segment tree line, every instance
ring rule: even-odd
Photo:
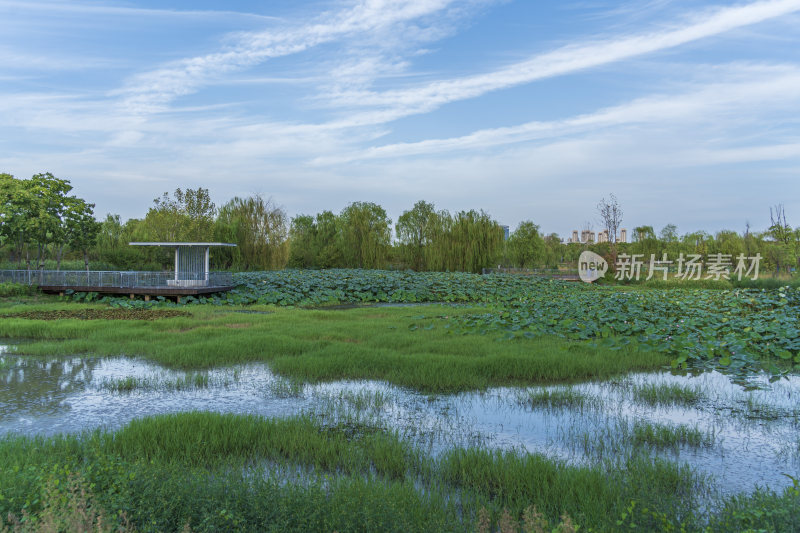
[[[448,212],[422,200],[401,214],[395,225],[381,206],[371,202],[353,202],[338,213],[327,210],[312,216],[302,214],[290,219],[283,208],[259,195],[232,199],[218,208],[205,188],[179,189],[156,198],[144,217],[122,221],[119,215],[109,214],[101,221],[94,220],[94,205],[71,194],[71,183],[45,172],[24,180],[0,173],[0,254],[6,268],[42,268],[50,260],[59,270],[63,259],[81,260],[87,270],[91,260],[105,269],[144,270],[170,269],[173,261],[169,251],[157,248],[132,248],[127,243],[135,241],[215,241],[236,243],[236,247],[216,250],[212,256],[213,268],[236,270],[268,270],[286,268],[392,268],[422,271],[458,271],[477,272],[490,267],[554,268],[575,263],[583,250],[590,249],[613,261],[619,253],[676,257],[680,254],[761,255],[763,268],[789,272],[800,263],[800,229],[792,229],[780,204],[770,210],[772,225],[764,232],[722,230],[714,235],[701,231],[681,235],[671,223],[657,233],[651,225],[633,228],[632,242],[564,243],[558,235],[542,233],[539,226],[530,220],[522,221],[507,239],[503,227],[483,210]],[[603,201],[597,206],[602,225],[615,237],[623,214],[613,194],[610,202]]]

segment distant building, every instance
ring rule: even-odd
[[[510,230],[508,225],[500,225],[504,232],[504,239],[507,240],[509,239],[510,234]]]
[[[578,230],[573,230],[572,235],[566,242],[571,244],[576,243],[586,244],[603,243],[611,242],[610,235],[607,229],[600,232],[596,233],[590,230],[584,230],[580,232],[580,237]],[[623,243],[627,242],[627,229],[621,229],[619,238],[615,241]]]

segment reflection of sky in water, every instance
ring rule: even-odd
[[[699,471],[714,474],[719,489],[725,492],[749,491],[757,485],[778,489],[790,483],[783,473],[797,476],[800,466],[800,376],[771,384],[767,390],[745,391],[720,374],[708,373],[693,378],[666,374],[640,374],[604,383],[588,383],[571,386],[590,398],[582,409],[536,408],[522,407],[516,399],[521,389],[499,388],[488,391],[433,397],[377,382],[340,382],[305,386],[298,397],[287,397],[285,388],[275,386],[278,380],[263,363],[208,370],[208,387],[177,390],[166,385],[198,373],[169,370],[143,360],[120,357],[103,359],[74,357],[47,359],[15,357],[0,347],[0,433],[49,435],[98,428],[115,429],[135,418],[163,413],[196,410],[258,414],[264,416],[288,416],[304,412],[322,414],[328,421],[344,413],[370,421],[378,420],[435,453],[449,446],[483,444],[504,449],[523,449],[581,462],[598,457],[598,449],[606,449],[604,457],[613,458],[624,448],[619,427],[628,427],[635,421],[688,426],[715,433],[714,445],[696,448],[682,447],[656,452],[665,458],[693,464]],[[703,398],[696,407],[651,407],[632,401],[631,387],[655,383],[680,384],[701,389]],[[128,392],[114,392],[107,387],[108,383],[130,377],[145,380],[148,386]],[[377,393],[384,401],[356,413],[354,396]],[[754,406],[771,419],[746,418]],[[587,439],[593,443],[589,457],[583,445]]]

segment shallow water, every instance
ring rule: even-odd
[[[722,493],[749,491],[758,486],[780,489],[791,484],[785,473],[797,477],[800,470],[800,376],[770,384],[763,380],[764,390],[746,391],[716,372],[693,377],[662,373],[636,374],[605,382],[530,388],[503,388],[453,395],[429,396],[379,382],[339,382],[301,386],[274,375],[265,364],[250,364],[199,372],[174,371],[141,359],[121,357],[105,358],[69,357],[44,359],[14,356],[13,349],[0,346],[0,434],[50,435],[99,428],[116,429],[135,418],[171,412],[203,410],[281,417],[302,413],[314,414],[330,422],[347,419],[394,429],[419,446],[435,454],[455,445],[478,445],[538,452],[576,462],[618,458],[636,449],[695,466],[699,472],[714,475],[714,487]],[[646,422],[697,429],[713,441],[697,447],[685,445],[637,448],[631,442],[631,426]],[[651,406],[634,399],[635,388],[650,384],[676,384],[698,389],[702,398],[690,406]],[[519,400],[529,391],[571,391],[586,399],[582,406],[531,408]]]

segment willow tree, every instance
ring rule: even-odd
[[[454,244],[451,237],[453,222],[453,216],[446,210],[442,210],[432,214],[429,218],[425,234],[426,234],[427,244],[424,250],[426,269],[434,271],[449,271],[456,270],[456,262],[454,259]]]
[[[429,243],[426,247],[426,262],[429,269],[444,271],[460,271],[479,272],[484,268],[493,266],[502,254],[504,239],[504,230],[484,211],[462,211],[453,216],[444,209],[431,216],[428,226]]]
[[[484,268],[492,267],[501,256],[504,242],[504,230],[486,212],[471,210],[459,212],[454,218],[451,233],[451,237],[453,244],[453,257],[457,265],[456,270],[474,272],[479,272]]]
[[[425,249],[430,243],[430,230],[429,226],[435,218],[435,209],[433,204],[421,200],[416,202],[412,209],[404,212],[398,219],[396,226],[396,233],[401,245],[401,253],[405,264],[417,271],[426,270]]]
[[[230,250],[233,267],[243,269],[281,269],[287,264],[289,249],[287,215],[283,209],[274,205],[271,199],[265,199],[258,194],[244,199],[236,197],[231,200],[220,209],[215,231],[218,238],[234,242],[238,246]]]
[[[374,203],[368,202],[353,202],[344,209],[339,216],[342,233],[343,251],[345,260],[349,266],[361,268],[382,268],[386,266],[387,255],[391,242],[391,221],[382,207]]]

